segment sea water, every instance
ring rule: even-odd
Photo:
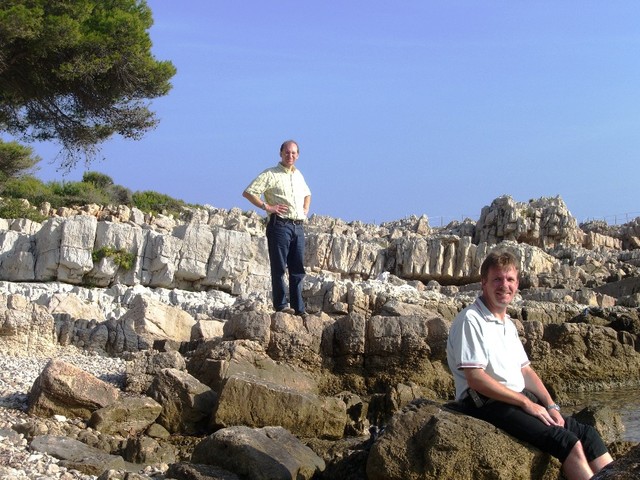
[[[623,424],[625,429],[620,440],[636,442],[640,442],[640,388],[635,387],[633,388],[620,388],[612,390],[593,392],[586,392],[577,394],[573,393],[568,395],[577,402],[576,408],[571,408],[576,412],[587,406],[607,406],[620,415]]]

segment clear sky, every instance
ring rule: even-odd
[[[524,2],[510,1],[347,0],[343,1],[243,0],[148,0],[156,23],[150,31],[156,58],[172,61],[178,69],[169,95],[152,103],[162,123],[140,141],[111,140],[101,149],[104,160],[93,163],[88,169],[110,175],[116,183],[135,190],[154,190],[190,202],[222,208],[253,208],[240,194],[260,171],[277,163],[279,143],[292,137],[300,143],[299,167],[312,191],[311,213],[374,224],[426,213],[434,227],[465,216],[477,220],[483,207],[505,193],[520,202],[559,194],[578,221],[594,218],[621,223],[639,216],[640,155],[640,2],[633,0],[610,2],[582,0]],[[82,165],[64,176],[48,163],[57,151],[45,145],[34,146],[43,160],[38,176],[43,180],[79,180],[87,167]]]

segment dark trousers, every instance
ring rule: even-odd
[[[302,295],[302,284],[305,274],[303,262],[305,241],[302,222],[296,223],[271,215],[266,230],[271,273],[273,305],[276,311],[283,309],[289,304],[298,313],[305,312],[305,307]],[[285,289],[285,270],[288,270],[289,296],[289,303],[287,299]]]
[[[484,406],[476,407],[470,399],[463,401],[464,413],[486,421],[490,423],[516,438],[526,442],[564,462],[577,441],[581,441],[587,460],[590,462],[608,451],[596,429],[591,426],[580,423],[572,417],[564,417],[566,426],[562,427],[545,425],[541,420],[528,414],[520,408],[509,404],[497,401],[489,401]],[[534,395],[529,392],[525,392],[530,398],[538,403]]]

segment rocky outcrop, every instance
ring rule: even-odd
[[[479,267],[486,253],[498,243],[515,251],[521,266],[521,292],[509,309],[530,358],[556,398],[567,403],[572,391],[640,385],[639,248],[637,221],[615,229],[593,224],[579,227],[560,198],[541,199],[522,204],[502,196],[483,209],[478,223],[468,220],[435,229],[424,215],[375,226],[316,216],[307,223],[306,277],[303,291],[310,314],[304,317],[272,312],[270,305],[270,280],[263,223],[257,214],[211,209],[188,210],[182,218],[145,215],[135,209],[89,206],[83,209],[61,210],[41,224],[22,220],[0,221],[0,341],[0,352],[14,355],[54,351],[58,345],[74,345],[93,355],[123,357],[127,362],[123,391],[59,362],[51,362],[36,381],[29,396],[29,411],[35,416],[61,415],[78,418],[83,427],[20,426],[30,442],[46,433],[52,435],[43,445],[73,430],[75,438],[129,463],[170,463],[174,478],[332,478],[556,478],[559,465],[533,448],[517,442],[484,423],[459,414],[444,405],[453,394],[453,381],[446,365],[445,346],[451,319],[479,295]],[[620,434],[615,417],[586,414],[586,421],[597,425],[611,442]],[[196,448],[196,436],[206,436]],[[108,456],[100,468],[110,468]],[[482,440],[485,449],[472,448]]]
[[[558,394],[575,390],[583,383],[578,378],[589,379],[588,383],[594,390],[599,385],[626,385],[630,380],[635,383],[640,367],[640,346],[629,332],[620,332],[610,327],[585,323],[565,323],[548,325],[544,328],[536,322],[527,322],[525,327],[525,348],[545,382]]]
[[[10,354],[17,351],[24,354],[33,353],[43,353],[51,350],[55,343],[55,335],[54,320],[45,307],[32,303],[22,295],[6,295],[0,294],[0,352]]]
[[[481,474],[472,468],[490,468],[496,478],[543,478],[557,471],[558,465],[532,448],[517,442],[490,426],[452,411],[440,401],[414,400],[419,397],[442,398],[436,391],[451,392],[450,377],[441,364],[448,323],[432,313],[432,317],[343,317],[350,322],[326,322],[329,330],[341,326],[335,337],[319,331],[317,341],[298,342],[290,331],[293,344],[320,345],[319,351],[324,359],[314,372],[296,369],[313,365],[299,360],[308,356],[293,349],[293,359],[280,352],[281,365],[267,355],[264,345],[252,340],[218,340],[201,343],[193,350],[159,352],[140,352],[132,356],[126,385],[146,385],[151,377],[151,384],[140,399],[117,399],[105,407],[95,402],[85,411],[76,411],[98,432],[119,437],[131,437],[125,446],[106,450],[111,454],[128,451],[126,459],[140,462],[179,457],[172,449],[142,435],[156,425],[169,431],[190,434],[225,430],[230,436],[240,424],[250,433],[271,425],[278,425],[290,435],[338,441],[346,435],[362,435],[370,424],[387,426],[366,455],[368,478],[398,478],[444,478],[461,465],[472,465],[468,478]],[[526,321],[517,325],[541,375],[550,378],[549,386],[560,399],[571,385],[570,379],[603,383],[608,375],[618,370],[631,379],[639,355],[633,350],[615,346],[617,341],[612,328],[579,323],[544,324],[534,321]],[[187,368],[209,380],[215,389],[206,386],[181,369],[165,368],[169,365],[182,366],[182,354],[188,358]],[[619,419],[585,413],[586,422],[598,425],[620,425]],[[346,392],[331,396],[314,393],[345,387],[366,394],[362,397]],[[416,375],[416,371],[424,371],[421,383],[403,384],[395,382]],[[579,372],[567,369],[568,358],[575,359],[582,355]],[[505,465],[504,452],[522,460],[517,466]],[[213,464],[240,475],[243,467],[217,463]],[[620,431],[604,429],[603,433],[613,442]],[[428,388],[438,383],[425,381],[429,373],[441,382],[441,388]],[[372,393],[383,384],[395,386],[382,394]],[[486,445],[481,454],[473,447],[474,438]],[[280,457],[260,457],[279,466]],[[252,460],[240,455],[236,461],[245,465]],[[423,352],[412,362],[408,352]],[[64,403],[79,404],[78,398],[66,398]],[[350,358],[344,357],[347,351],[360,352]],[[622,348],[620,355],[610,355],[614,348]],[[287,314],[275,313],[271,317],[286,318]],[[195,456],[194,464],[207,462]],[[243,441],[240,435],[227,441]],[[133,381],[138,373],[145,380]],[[337,465],[332,465],[329,472],[337,472]],[[332,347],[321,346],[329,340]],[[87,388],[74,388],[81,393]],[[272,327],[281,329],[275,321]]]
[[[237,209],[226,211],[207,209],[185,211],[184,218],[166,222],[143,215],[132,215],[129,209],[102,209],[98,208],[77,209],[74,215],[52,217],[41,224],[18,220],[9,221],[0,239],[0,279],[11,281],[60,281],[72,284],[89,284],[104,287],[116,284],[192,290],[216,290],[238,295],[246,292],[267,295],[270,282],[263,222],[254,213],[246,214]],[[638,228],[634,221],[616,231],[580,228],[560,197],[532,200],[525,204],[504,195],[483,208],[477,224],[453,224],[446,227],[432,228],[424,216],[376,226],[354,222],[350,224],[325,217],[313,217],[309,220],[305,263],[310,271],[331,272],[339,278],[370,279],[388,271],[406,280],[437,281],[442,284],[463,284],[477,280],[479,264],[487,250],[497,243],[510,241],[548,252],[559,247],[584,248],[598,257],[601,250],[616,251],[635,248]],[[536,269],[536,264],[524,263],[525,270],[534,276],[544,272]],[[128,255],[130,260],[126,265],[118,260],[118,255]],[[543,269],[560,269],[560,263],[556,261]],[[111,254],[96,257],[95,253],[107,248]]]
[[[491,205],[483,208],[476,227],[474,243],[485,243],[494,244],[509,240],[544,248],[559,245],[568,245],[579,246],[584,243],[584,234],[560,197],[550,198],[543,198],[525,203],[515,202],[510,196],[504,196],[494,200]]]

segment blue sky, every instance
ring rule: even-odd
[[[104,160],[92,163],[88,169],[103,172],[131,190],[155,190],[189,202],[224,208],[254,208],[240,195],[249,182],[262,170],[278,162],[278,147],[284,139],[296,138],[301,150],[298,164],[312,190],[311,213],[374,224],[425,213],[433,226],[468,217],[477,219],[483,207],[505,193],[520,201],[560,195],[579,222],[593,217],[620,223],[640,215],[637,191],[640,181],[640,1],[553,1],[525,2],[429,1],[292,1],[148,0],[156,22],[150,33],[157,59],[171,60],[178,69],[169,95],[152,103],[162,123],[140,141],[111,140],[101,149]],[[49,162],[57,151],[49,145],[34,145],[43,160],[38,176],[44,180],[79,180],[87,167],[83,164],[63,177]]]

